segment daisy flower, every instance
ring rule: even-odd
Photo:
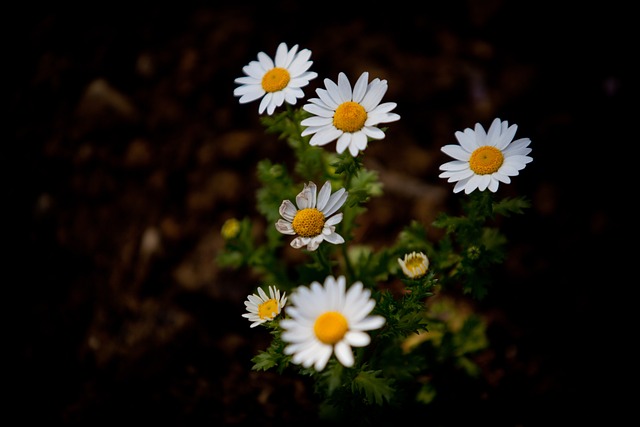
[[[379,140],[385,138],[385,133],[376,125],[400,120],[400,115],[389,112],[396,107],[396,103],[380,103],[388,88],[387,81],[376,78],[368,84],[368,72],[362,73],[352,90],[350,83],[346,75],[340,72],[337,84],[329,79],[324,80],[326,89],[317,88],[316,92],[319,98],[311,98],[307,104],[303,106],[304,110],[316,116],[301,120],[301,126],[309,126],[302,132],[302,136],[313,135],[309,142],[313,146],[322,146],[337,139],[336,152],[341,155],[347,148],[353,157],[366,148],[368,143],[368,138]]]
[[[237,78],[233,81],[241,85],[234,90],[234,96],[240,96],[239,103],[244,104],[262,98],[259,107],[259,115],[266,110],[268,115],[272,115],[276,107],[280,107],[285,101],[292,105],[296,104],[298,98],[305,97],[301,88],[309,84],[309,81],[317,77],[317,73],[308,71],[313,62],[309,60],[312,52],[306,48],[298,52],[298,44],[294,45],[289,51],[285,43],[281,43],[276,50],[275,61],[263,52],[257,54],[258,61],[252,61],[242,69],[245,76]]]
[[[415,252],[415,251],[409,254],[405,254],[404,259],[398,258],[398,262],[406,276],[412,279],[416,279],[421,277],[425,275],[428,269],[429,265],[429,260],[425,254],[421,252]]]
[[[258,294],[249,295],[244,303],[248,312],[241,315],[253,323],[249,326],[252,328],[266,322],[274,319],[285,305],[287,300],[286,292],[281,295],[279,290],[273,286],[269,286],[269,294],[268,296],[262,288],[258,288]]]
[[[476,189],[483,191],[488,188],[492,192],[496,192],[500,182],[507,184],[511,182],[510,176],[515,176],[533,159],[527,155],[531,152],[529,137],[513,141],[517,128],[516,124],[509,126],[507,121],[502,121],[496,117],[492,123],[487,133],[478,122],[475,126],[475,130],[468,128],[463,132],[457,131],[455,135],[460,145],[444,145],[441,150],[456,160],[440,165],[440,170],[444,171],[438,177],[443,178],[448,178],[448,182],[457,182],[452,192],[457,193],[464,190],[467,195]]]
[[[313,365],[316,371],[322,371],[333,353],[342,365],[350,368],[354,363],[352,347],[363,347],[369,345],[371,338],[365,331],[376,329],[384,326],[385,318],[377,315],[369,315],[375,305],[375,300],[370,298],[371,290],[363,288],[362,282],[356,282],[346,291],[346,281],[344,275],[337,278],[329,275],[322,286],[319,282],[312,282],[310,287],[300,286],[291,296],[291,303],[285,311],[289,317],[281,320],[280,325],[283,329],[282,340],[288,344],[284,350],[284,354],[293,355],[292,362],[307,368]]]
[[[335,225],[341,222],[343,218],[343,213],[334,214],[345,202],[349,194],[343,187],[331,195],[331,184],[327,180],[318,194],[316,184],[312,182],[305,184],[303,189],[296,197],[297,208],[290,200],[284,200],[279,209],[279,213],[285,219],[279,219],[274,226],[282,234],[298,236],[289,244],[294,248],[298,249],[306,245],[308,251],[315,251],[323,240],[336,244],[344,243],[344,238],[335,231]]]

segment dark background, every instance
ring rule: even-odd
[[[285,143],[262,131],[255,103],[238,105],[233,81],[260,50],[273,57],[280,41],[310,49],[318,76],[305,91],[306,96],[343,70],[353,83],[363,70],[390,82],[385,101],[397,102],[401,121],[390,124],[386,139],[371,143],[364,154],[366,167],[380,171],[386,194],[371,201],[357,240],[378,245],[389,243],[412,218],[429,225],[439,210],[457,208],[452,185],[437,177],[439,165],[447,160],[439,147],[455,142],[454,132],[481,123],[487,128],[495,116],[518,125],[517,137],[530,137],[533,161],[500,194],[527,196],[534,204],[526,213],[503,223],[510,242],[509,256],[485,300],[473,304],[489,321],[490,348],[477,357],[483,374],[475,383],[452,381],[437,402],[412,416],[425,426],[477,424],[499,426],[575,425],[598,418],[612,422],[629,406],[626,389],[635,387],[626,328],[633,276],[629,274],[634,232],[631,200],[637,199],[631,160],[639,139],[628,106],[638,104],[629,89],[637,77],[629,68],[637,54],[630,14],[614,1],[579,7],[558,2],[493,1],[362,4],[274,1],[254,6],[224,2],[133,3],[96,2],[78,6],[28,4],[10,13],[9,85],[9,139],[5,150],[9,251],[6,286],[19,294],[7,300],[10,349],[18,348],[18,381],[9,390],[22,420],[58,425],[111,425],[121,422],[174,425],[294,424],[315,421],[317,401],[310,384],[296,375],[252,372],[250,359],[269,344],[269,335],[242,318],[244,298],[260,283],[250,273],[220,269],[213,260],[223,244],[218,230],[228,217],[252,217],[258,228],[268,226],[255,211],[255,164],[261,158],[290,161]]]

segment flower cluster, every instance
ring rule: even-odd
[[[415,221],[405,227],[393,245],[377,249],[352,241],[357,217],[366,212],[364,205],[383,190],[375,172],[364,168],[361,158],[370,142],[384,140],[386,132],[378,126],[400,120],[395,102],[383,102],[389,83],[364,71],[352,86],[345,72],[340,72],[336,81],[326,78],[317,95],[299,108],[292,108],[305,95],[302,89],[318,76],[311,69],[311,50],[279,44],[274,59],[262,52],[242,70],[246,76],[235,79],[239,85],[234,92],[241,104],[261,100],[258,111],[268,133],[276,133],[289,144],[297,160],[292,173],[286,164],[264,159],[257,164],[258,176],[262,185],[257,194],[257,208],[273,226],[260,243],[250,232],[251,220],[229,219],[221,229],[227,246],[217,259],[221,265],[238,269],[249,268],[262,275],[269,284],[268,295],[261,287],[244,302],[251,328],[261,325],[273,330],[272,345],[253,359],[255,370],[294,368],[313,377],[327,405],[354,408],[359,401],[366,407],[386,404],[401,405],[398,388],[417,390],[414,401],[427,404],[438,393],[429,381],[408,387],[407,383],[434,374],[433,368],[447,357],[454,357],[472,373],[471,355],[485,347],[484,323],[474,314],[448,316],[457,319],[454,326],[428,306],[430,301],[446,291],[483,298],[490,284],[487,266],[503,261],[506,240],[494,225],[495,216],[519,213],[530,204],[523,198],[495,198],[500,183],[507,184],[531,161],[530,138],[514,139],[518,127],[496,117],[486,131],[481,124],[454,133],[458,144],[445,145],[440,150],[454,160],[441,164],[439,177],[455,184],[453,194],[464,192],[461,217],[442,213],[431,225],[444,230],[444,237],[437,243],[427,240],[426,226]],[[301,250],[308,261],[292,269],[290,260],[283,259],[284,236],[295,236],[287,242],[294,250]],[[401,297],[389,290],[392,283],[402,283]],[[325,147],[335,141],[335,153]],[[319,191],[315,182],[324,182]],[[439,298],[441,305],[450,300]],[[285,104],[285,110],[275,114]]]

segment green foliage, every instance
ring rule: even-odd
[[[392,382],[381,376],[381,371],[360,371],[352,383],[352,392],[358,392],[364,394],[366,398],[365,404],[372,404],[381,405],[386,402],[389,402],[392,398],[394,390],[390,383]]]
[[[494,193],[476,191],[462,198],[459,215],[440,213],[430,227],[443,234],[435,241],[430,240],[427,225],[414,220],[405,226],[391,245],[376,248],[353,242],[359,218],[367,212],[366,206],[372,197],[382,196],[384,188],[377,172],[366,168],[361,156],[353,157],[349,153],[335,154],[321,147],[309,146],[309,137],[302,137],[300,121],[309,116],[301,109],[293,109],[288,104],[285,111],[260,118],[267,132],[286,142],[294,156],[277,162],[265,158],[257,163],[257,176],[260,186],[256,193],[256,210],[266,225],[261,236],[253,232],[257,219],[241,219],[238,235],[225,239],[225,246],[215,259],[220,267],[257,275],[265,283],[274,284],[283,291],[294,292],[297,286],[323,281],[329,275],[345,275],[349,284],[360,280],[376,302],[371,314],[383,316],[386,322],[381,328],[370,332],[371,342],[368,346],[354,348],[354,366],[345,367],[333,356],[321,372],[294,364],[291,356],[286,354],[278,319],[262,324],[273,334],[270,345],[251,359],[255,371],[295,372],[312,380],[315,392],[320,400],[321,417],[327,420],[339,420],[349,416],[358,421],[368,419],[375,425],[375,409],[401,408],[407,405],[429,405],[438,395],[437,382],[431,380],[452,366],[472,379],[479,376],[481,370],[475,362],[475,357],[489,346],[484,318],[459,302],[480,300],[485,297],[492,283],[492,270],[506,259],[507,240],[500,230],[500,218],[522,213],[531,205],[522,197],[496,200]],[[335,245],[324,242],[314,251],[299,249],[300,255],[293,260],[286,258],[284,248],[294,236],[283,235],[274,228],[281,216],[278,210],[284,200],[295,201],[304,184],[313,180],[320,188],[325,181],[331,182],[333,191],[344,187],[349,195],[341,210],[344,219],[335,228],[345,240],[345,244]],[[406,278],[397,260],[413,252],[421,252],[429,258],[429,270],[421,277]],[[286,311],[279,316],[286,319]]]

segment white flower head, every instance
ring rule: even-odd
[[[281,43],[276,50],[275,61],[263,52],[257,54],[258,61],[252,61],[242,68],[245,76],[237,78],[233,81],[241,85],[234,90],[234,96],[240,96],[239,102],[243,104],[262,98],[259,107],[259,115],[266,111],[269,116],[274,112],[276,107],[282,106],[285,101],[289,104],[295,105],[298,98],[304,97],[304,93],[301,88],[309,84],[309,81],[317,77],[317,73],[308,71],[313,62],[309,60],[312,52],[306,48],[298,52],[298,44],[294,45],[289,51],[285,43]]]
[[[241,315],[253,323],[249,326],[252,328],[266,322],[274,319],[281,311],[287,302],[286,291],[281,295],[279,290],[273,286],[269,286],[269,294],[268,296],[262,288],[258,288],[258,294],[249,295],[244,303],[248,312]]]
[[[507,121],[502,121],[496,117],[492,123],[487,133],[478,122],[475,126],[475,130],[468,128],[463,132],[457,131],[455,135],[459,144],[446,145],[441,148],[442,152],[456,159],[440,166],[440,170],[444,171],[438,177],[443,178],[448,178],[448,182],[457,182],[452,192],[457,193],[464,190],[467,195],[477,189],[481,191],[488,189],[492,192],[496,192],[500,182],[507,184],[511,182],[510,176],[517,176],[522,169],[533,160],[528,155],[531,151],[529,138],[521,138],[512,142],[517,129],[517,124],[509,126]]]
[[[308,103],[303,106],[304,110],[316,116],[301,120],[301,126],[309,126],[302,132],[302,136],[313,135],[309,142],[313,146],[322,146],[337,139],[336,150],[339,155],[347,149],[354,158],[367,147],[368,139],[380,140],[384,138],[386,134],[376,125],[400,120],[400,115],[390,112],[396,107],[396,103],[380,103],[388,88],[387,81],[376,78],[368,84],[368,72],[363,72],[352,89],[351,85],[346,75],[342,71],[338,77],[338,84],[328,79],[324,80],[326,89],[319,88],[315,90],[319,98],[311,98]]]
[[[334,214],[345,202],[349,193],[343,188],[331,194],[331,183],[327,180],[318,194],[316,184],[312,182],[305,184],[303,189],[296,197],[297,208],[290,200],[284,200],[279,208],[279,212],[283,219],[279,219],[275,224],[276,229],[282,234],[298,236],[289,244],[296,249],[306,246],[309,251],[317,250],[321,242],[325,240],[333,244],[339,244],[344,243],[344,238],[335,231],[335,226],[343,220],[343,212]]]
[[[362,282],[356,282],[346,290],[346,281],[344,275],[337,278],[329,275],[322,286],[319,282],[312,282],[310,287],[300,286],[291,296],[291,303],[285,311],[289,317],[281,320],[280,325],[284,330],[281,336],[283,341],[288,343],[284,350],[284,354],[293,355],[292,362],[307,368],[313,365],[316,371],[323,370],[333,353],[342,365],[350,368],[354,363],[353,347],[363,347],[368,345],[371,339],[367,331],[382,327],[386,321],[384,317],[370,314],[375,306],[375,300],[370,297],[372,291],[364,288]]]
[[[429,259],[424,253],[415,251],[409,254],[405,254],[404,259],[398,258],[398,262],[406,276],[412,279],[416,279],[421,277],[425,275],[429,267]]]

